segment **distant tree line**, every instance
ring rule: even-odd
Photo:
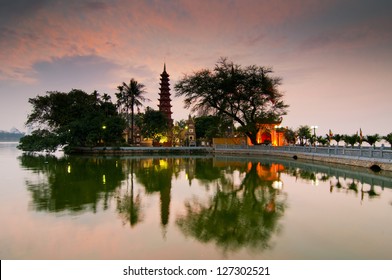
[[[19,141],[24,135],[24,133],[12,132],[0,131],[0,141],[8,142],[15,141]]]
[[[283,128],[286,140],[289,144],[310,145],[318,144],[323,146],[331,144],[334,139],[336,145],[345,144],[349,146],[354,147],[356,144],[361,145],[365,142],[371,146],[375,147],[376,143],[384,140],[391,145],[392,150],[392,133],[387,134],[386,136],[382,136],[378,134],[366,135],[362,135],[357,133],[353,134],[335,134],[329,133],[322,136],[317,136],[312,132],[311,127],[306,125],[302,125],[297,130],[289,129],[291,128],[284,129]]]

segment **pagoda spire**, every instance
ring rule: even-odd
[[[170,96],[171,96],[170,90],[169,75],[166,71],[166,63],[164,63],[164,67],[160,80],[161,80],[160,84],[159,103],[158,108],[159,106],[159,111],[163,112],[167,119],[169,127],[172,127],[173,125],[172,113],[171,108],[171,100]]]

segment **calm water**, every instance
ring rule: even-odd
[[[357,170],[278,159],[210,157],[62,157],[26,156],[16,149],[14,143],[0,143],[0,259],[392,259],[392,178],[386,175]]]

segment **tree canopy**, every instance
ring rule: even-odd
[[[147,107],[145,113],[141,113],[137,115],[136,122],[140,129],[141,133],[144,137],[151,138],[155,141],[159,142],[162,137],[167,135],[169,127],[166,117],[162,111],[152,109],[151,107]]]
[[[210,141],[215,137],[223,137],[228,135],[229,130],[231,131],[233,124],[231,120],[217,116],[201,116],[195,118],[195,122],[196,136],[197,139],[204,139]]]
[[[30,98],[29,102],[33,107],[32,111],[28,116],[26,125],[33,129],[32,133],[21,138],[19,148],[25,151],[55,151],[59,146],[76,147],[95,146],[99,144],[113,144],[122,141],[122,133],[125,127],[125,121],[121,118],[117,112],[116,106],[110,100],[110,96],[106,95],[100,96],[96,91],[91,94],[88,94],[80,90],[72,90],[68,93],[60,92],[48,92],[47,95]]]
[[[198,111],[200,115],[206,115],[210,114],[227,116],[240,125],[241,130],[248,136],[253,144],[257,144],[256,136],[260,128],[258,124],[265,123],[279,122],[282,115],[286,114],[287,105],[282,101],[283,94],[277,89],[281,82],[280,78],[272,76],[273,70],[267,67],[261,67],[254,65],[243,67],[230,62],[225,58],[221,58],[217,63],[213,70],[205,69],[198,71],[191,75],[185,75],[175,86],[176,96],[184,96],[185,108],[192,108],[192,111]]]

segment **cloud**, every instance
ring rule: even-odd
[[[268,29],[324,6],[320,3],[317,8],[311,1],[304,0],[288,5],[286,1],[231,1],[227,2],[217,1],[127,1],[121,0],[108,2],[94,1],[69,1],[61,2],[39,1],[35,4],[29,3],[34,1],[18,1],[13,4],[9,1],[9,11],[15,11],[26,5],[22,16],[16,21],[6,18],[0,28],[1,37],[0,41],[2,66],[3,80],[9,78],[30,81],[29,71],[34,63],[41,61],[49,61],[51,57],[81,56],[96,55],[111,60],[115,63],[129,63],[136,60],[140,63],[153,63],[167,55],[182,63],[195,57],[206,56],[206,51],[217,57],[234,53],[241,54],[245,48],[251,47],[255,49],[268,45],[268,41],[277,41],[268,33]],[[25,74],[14,71],[16,68],[25,70]]]
[[[45,7],[46,4],[50,2],[50,0],[37,0],[33,1],[25,0],[1,0],[0,19],[0,25],[6,24],[10,22],[15,23],[24,18],[24,17],[28,17]]]
[[[110,8],[110,4],[106,2],[94,1],[90,1],[92,2],[82,3],[82,5],[86,10],[87,11],[97,11],[106,10]]]
[[[102,88],[107,86],[106,82],[111,79],[113,75],[113,71],[117,69],[117,65],[101,57],[91,55],[87,56],[76,56],[59,58],[55,58],[50,61],[44,61],[35,63],[32,67],[35,73],[36,80],[41,84],[46,86],[48,90],[62,90],[66,91],[75,88],[90,90]]]

